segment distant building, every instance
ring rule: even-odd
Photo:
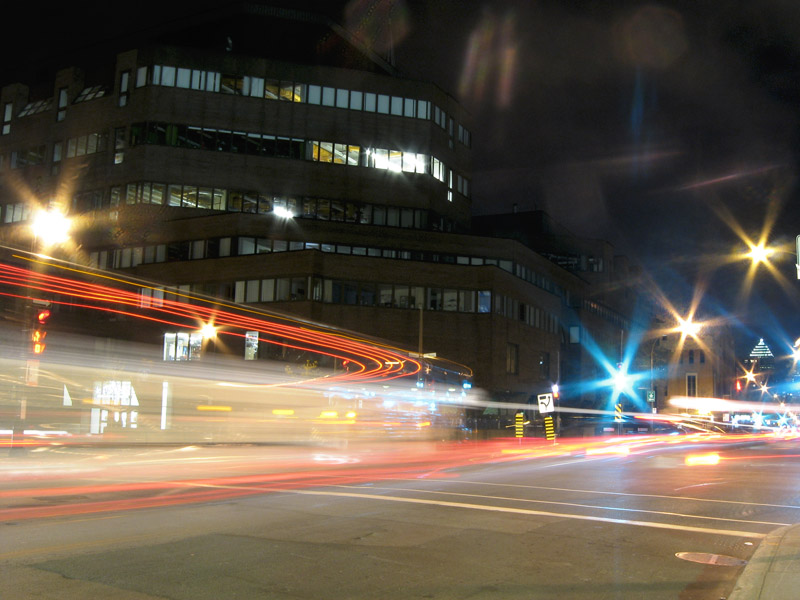
[[[744,367],[753,373],[773,372],[775,368],[775,358],[769,346],[764,341],[762,337],[751,351],[748,357],[743,360]]]
[[[653,392],[650,407],[660,412],[684,412],[683,408],[676,408],[669,403],[672,397],[730,398],[734,396],[736,379],[739,374],[735,353],[735,342],[731,328],[726,325],[711,325],[700,329],[695,336],[684,335],[679,332],[670,330],[660,330],[657,337],[644,341],[639,348],[637,364],[641,373],[649,370],[649,377],[642,380],[639,387],[645,392]]]
[[[546,234],[547,216],[540,212],[471,219],[472,139],[470,117],[457,101],[434,84],[402,78],[391,63],[366,47],[328,16],[259,5],[232,4],[113,51],[94,50],[80,66],[61,68],[52,79],[5,85],[0,98],[0,239],[7,244],[31,244],[26,225],[35,207],[59,207],[75,218],[73,259],[95,267],[118,270],[193,294],[203,294],[273,310],[388,340],[412,352],[435,353],[473,368],[475,386],[486,389],[493,398],[525,402],[561,382],[564,399],[595,406],[607,397],[606,391],[587,392],[569,384],[607,375],[586,349],[587,340],[617,362],[630,327],[633,299],[631,269],[607,242]]]

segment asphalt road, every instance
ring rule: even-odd
[[[0,468],[0,598],[218,599],[223,598],[318,599],[380,599],[411,598],[460,599],[726,599],[745,563],[767,532],[800,520],[798,440],[754,441],[735,444],[712,442],[625,447],[607,441],[588,448],[581,443],[508,440],[481,444],[403,444],[332,447],[46,448],[2,457]],[[710,464],[687,465],[687,457],[718,455]]]

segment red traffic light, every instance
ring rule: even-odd
[[[49,309],[41,309],[37,311],[37,316],[36,321],[43,324],[49,319],[51,313]]]

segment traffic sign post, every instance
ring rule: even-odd
[[[800,234],[796,238],[796,261],[797,277],[800,281]]]
[[[555,441],[555,435],[554,420],[550,413],[554,412],[553,393],[546,393],[544,394],[539,394],[537,397],[539,412],[544,415],[545,436],[548,441]]]
[[[555,442],[556,437],[555,432],[554,421],[552,416],[548,414],[544,418],[546,440]]]

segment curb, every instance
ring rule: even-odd
[[[800,592],[800,523],[779,528],[768,534],[759,545],[738,579],[729,600],[795,600]]]

